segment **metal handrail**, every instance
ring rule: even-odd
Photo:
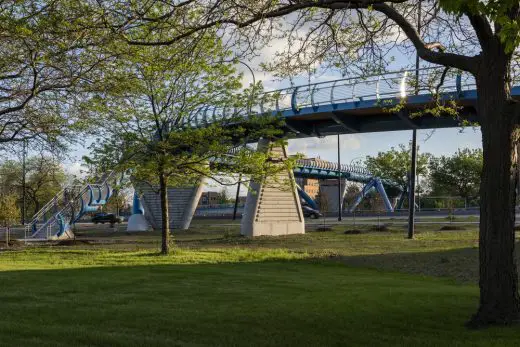
[[[321,104],[330,104],[334,106],[340,101],[350,100],[355,101],[364,101],[363,99],[375,98],[377,102],[383,97],[393,96],[399,98],[405,98],[417,89],[415,85],[409,84],[410,80],[408,78],[415,69],[410,69],[363,76],[343,78],[337,80],[320,82],[268,91],[259,95],[260,104],[258,108],[261,114],[268,113],[272,110],[277,113],[288,110],[298,113],[304,107],[311,107],[316,111]],[[449,74],[450,78],[446,80],[443,85],[444,92],[448,91],[461,93],[463,89],[475,86],[472,75],[464,74],[469,78],[462,79],[461,72],[455,71]],[[431,84],[439,78],[432,71],[443,71],[444,67],[427,67],[419,69],[419,74],[422,78],[418,87],[419,92],[428,92],[433,93]],[[223,119],[227,119],[225,112],[225,107],[212,107],[207,105],[201,115],[200,111],[194,114],[194,122],[189,122],[188,125],[194,127],[200,126],[207,121],[207,115],[208,109],[213,109],[212,121],[216,121],[217,115]],[[330,90],[328,98],[317,98],[316,92]],[[234,115],[246,117],[250,116],[248,112],[239,112]],[[266,96],[272,96],[269,101],[266,105]],[[298,100],[304,100],[303,103],[298,104]],[[223,111],[217,114],[218,109]]]
[[[66,210],[72,207],[73,202],[80,198],[82,199],[83,194],[90,188],[94,187],[99,188],[103,187],[112,176],[114,173],[114,171],[110,171],[104,178],[100,183],[90,184],[86,184],[85,186],[77,185],[71,185],[65,188],[59,193],[48,203],[45,205],[54,206],[52,203],[56,201],[56,196],[61,193],[63,194],[66,189],[78,187],[82,187],[80,191],[65,204],[66,205],[56,212],[35,231],[31,236],[35,235],[45,228],[48,230],[53,227],[56,221],[56,216],[63,215]],[[39,219],[35,219],[34,216],[32,221],[31,221],[30,225],[37,224]],[[42,212],[38,218],[42,217],[42,215],[49,210]]]

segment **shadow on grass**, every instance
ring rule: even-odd
[[[387,254],[344,256],[338,256],[336,259],[342,263],[352,266],[378,269],[382,270],[393,271],[437,277],[447,277],[452,278],[460,282],[477,283],[479,274],[478,265],[478,248],[472,247],[441,251],[427,252],[393,253]]]

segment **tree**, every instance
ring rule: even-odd
[[[230,202],[231,200],[226,189],[224,188],[222,188],[218,194],[218,200],[220,204],[225,204]]]
[[[17,204],[17,199],[16,195],[11,194],[9,195],[0,195],[0,224],[8,228],[18,222],[20,218],[20,210]]]
[[[38,212],[43,205],[54,197],[63,187],[67,179],[67,177],[60,163],[54,158],[42,155],[28,158],[26,166],[26,187],[25,192],[28,203],[28,211]],[[0,164],[0,183],[1,191],[6,194],[15,194],[20,200],[23,194],[22,183],[22,163],[18,161],[9,160]]]
[[[480,306],[471,320],[471,326],[510,323],[520,319],[520,297],[518,291],[518,277],[514,249],[515,245],[514,220],[516,165],[520,104],[511,97],[512,70],[511,66],[517,56],[520,39],[520,2],[516,0],[489,1],[471,0],[441,0],[428,2],[413,0],[328,0],[306,1],[281,0],[197,1],[185,0],[166,6],[163,1],[149,2],[140,6],[131,1],[115,0],[100,3],[98,11],[125,15],[111,15],[108,20],[129,43],[139,45],[167,45],[199,34],[209,28],[218,27],[221,33],[235,35],[240,47],[256,49],[278,34],[289,40],[288,50],[276,64],[268,64],[284,74],[310,69],[322,62],[329,67],[342,69],[345,73],[355,70],[364,72],[382,69],[391,57],[391,49],[414,50],[421,59],[427,62],[468,72],[475,78],[478,97],[475,106],[481,127],[484,159],[480,191],[481,196],[479,245],[480,289]],[[138,24],[162,33],[160,38],[143,35],[130,35]],[[419,26],[415,25],[418,21],[418,4],[422,5]],[[109,11],[115,5],[117,10]]]
[[[432,158],[429,165],[432,188],[432,192],[443,191],[453,195],[459,196],[465,199],[466,202],[477,198],[479,194],[480,179],[483,163],[483,158],[482,150],[478,149],[473,150],[469,149],[459,150],[451,156],[442,156],[438,158]]]
[[[78,131],[88,129],[89,121],[78,117],[72,110],[71,106],[88,90],[91,83],[95,83],[99,66],[110,62],[113,57],[102,54],[96,48],[104,42],[106,35],[99,35],[99,31],[84,30],[91,17],[86,15],[86,7],[76,1],[30,0],[9,0],[0,2],[0,30],[2,37],[0,44],[0,151],[11,145],[29,140],[31,146],[44,145],[53,150],[62,149],[66,143],[75,140],[74,134]]]
[[[274,137],[280,132],[268,125],[271,120],[261,120],[256,128],[236,126],[237,115],[246,109],[255,89],[260,90],[261,85],[253,86],[242,94],[238,92],[241,76],[235,73],[234,62],[214,33],[208,33],[193,46],[190,41],[164,47],[129,47],[125,44],[114,48],[120,50],[118,64],[106,71],[107,81],[105,89],[95,92],[82,109],[92,118],[96,115],[104,135],[93,146],[93,155],[86,160],[100,167],[132,171],[134,181],[159,187],[162,217],[162,254],[168,254],[170,249],[170,224],[168,209],[168,187],[196,185],[202,177],[210,177],[221,183],[226,183],[216,177],[219,173],[243,172],[257,179],[268,173],[272,165],[266,162],[266,155],[250,151],[243,147],[235,151],[231,159],[229,154],[232,147],[249,142],[249,136],[257,140],[258,136]],[[204,114],[222,114],[228,110],[224,117],[215,117],[208,123],[200,117]]]
[[[408,190],[409,172],[411,165],[411,147],[407,148],[402,144],[396,148],[392,147],[389,151],[384,152],[380,152],[375,156],[367,156],[365,160],[365,166],[374,176],[384,178],[392,181],[398,184],[402,191]],[[430,155],[425,153],[418,153],[417,162],[417,175],[424,175],[427,173],[428,163]]]

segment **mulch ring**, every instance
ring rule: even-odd
[[[0,250],[20,249],[25,246],[24,242],[16,240],[10,240],[7,248],[6,245],[5,241],[0,241]]]
[[[370,228],[371,231],[384,232],[390,231],[389,230],[388,226],[384,225],[375,225]]]
[[[462,226],[452,225],[444,225],[438,230],[443,231],[459,231],[466,230],[466,228]]]
[[[361,230],[357,229],[350,229],[345,231],[344,230],[344,234],[350,235],[355,234],[361,234],[362,232]]]

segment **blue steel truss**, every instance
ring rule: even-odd
[[[399,191],[398,196],[401,197],[402,193],[398,184],[389,180],[376,177],[366,168],[358,165],[343,165],[338,169],[337,163],[330,162],[322,160],[308,159],[298,159],[293,170],[295,177],[305,177],[323,179],[334,179],[340,176],[346,180],[366,184],[357,197],[353,205],[349,207],[349,212],[353,212],[359,204],[367,195],[371,190],[375,189],[381,196],[385,205],[387,212],[393,212],[394,210],[384,187]],[[312,207],[316,209],[316,204],[308,202],[309,196],[303,196],[300,191],[300,196]]]

